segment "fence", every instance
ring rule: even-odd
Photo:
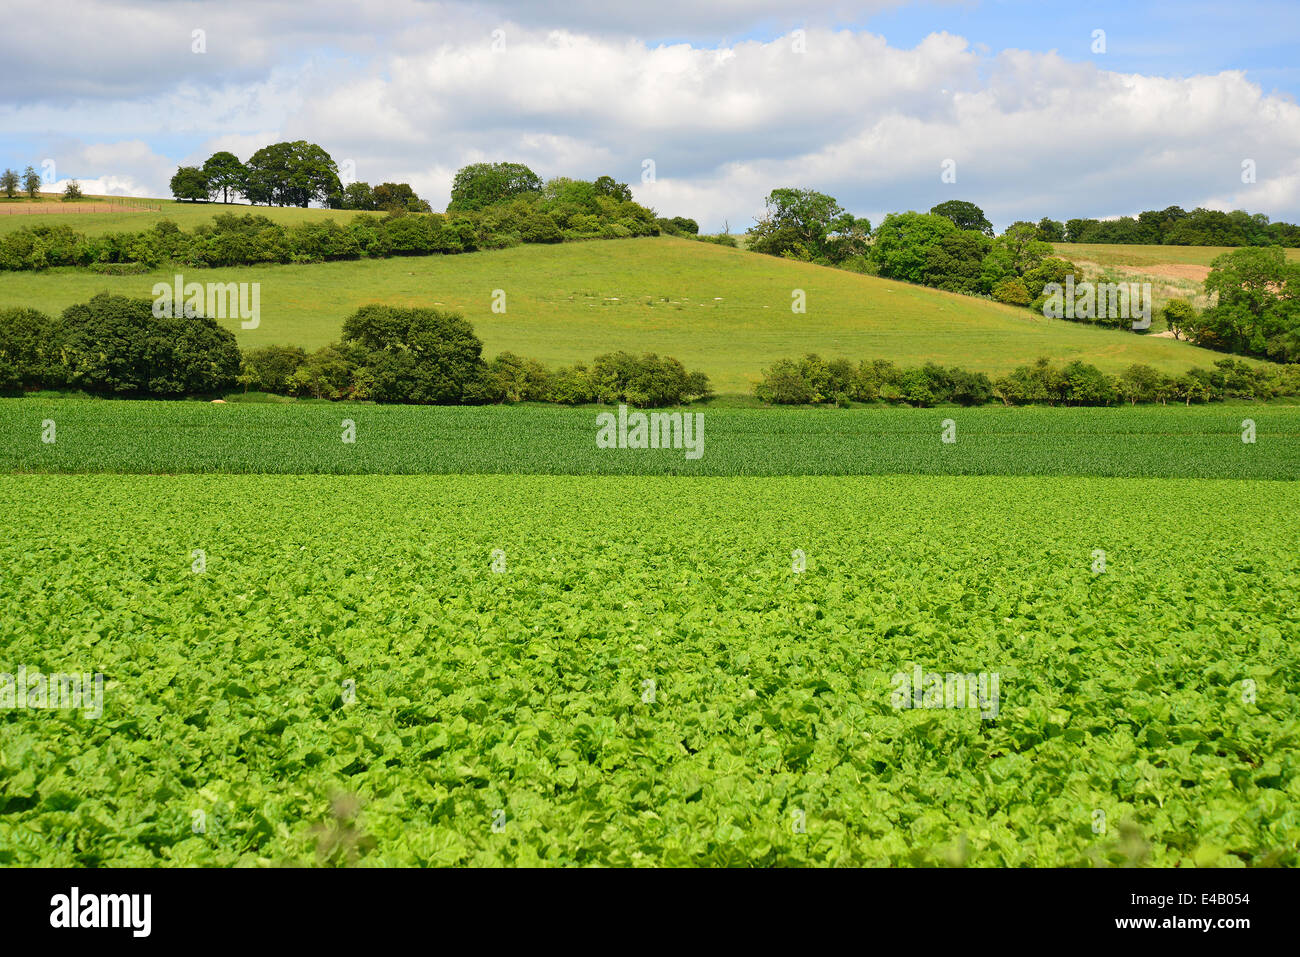
[[[0,215],[34,215],[72,213],[85,213],[147,211],[162,211],[159,204],[127,197],[106,197],[98,200],[79,202],[64,202],[56,200],[49,200],[14,202],[0,201]]]

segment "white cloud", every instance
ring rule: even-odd
[[[183,71],[169,84],[99,102],[57,96],[0,109],[0,127],[35,139],[54,129],[80,140],[110,140],[116,154],[55,138],[61,166],[121,178],[163,194],[174,167],[225,147],[243,157],[274,138],[304,138],[323,144],[337,160],[352,159],[360,179],[408,181],[437,205],[445,203],[455,169],[482,159],[522,160],[544,176],[613,174],[664,215],[691,215],[707,228],[746,228],[771,187],[796,184],[830,192],[859,215],[930,206],[951,197],[974,200],[1001,226],[1020,218],[1126,214],[1173,204],[1234,206],[1300,220],[1300,107],[1287,97],[1265,94],[1238,71],[1179,79],[1115,73],[1048,54],[1012,50],[986,56],[955,35],[936,33],[909,50],[868,32],[807,28],[804,53],[795,52],[790,36],[711,47],[684,43],[649,45],[617,32],[554,30],[507,22],[505,51],[493,51],[488,25],[496,15],[527,17],[520,8],[501,2],[485,14],[401,0],[372,31],[340,39],[350,22],[342,3],[328,3],[310,29],[292,25],[284,6],[270,3],[265,14],[237,4],[222,28],[264,32],[278,24],[293,43],[306,44],[328,34],[335,46],[294,60],[254,43],[211,77]],[[413,8],[452,12],[437,22],[399,17]],[[1240,183],[1241,160],[1257,161],[1258,183]],[[955,160],[957,183],[940,183],[940,163]],[[656,183],[639,180],[645,158],[656,163]],[[173,33],[185,24],[178,7],[166,8]]]

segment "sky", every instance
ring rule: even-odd
[[[613,176],[661,215],[694,217],[706,231],[747,229],[772,188],[795,185],[832,194],[847,209],[876,223],[886,214],[960,198],[980,205],[999,229],[1019,219],[1119,216],[1174,205],[1263,212],[1275,220],[1300,221],[1300,3],[1290,0],[1064,3],[1021,0],[859,0],[658,0],[654,3],[390,0],[382,2],[247,0],[201,3],[166,0],[45,0],[37,17],[8,18],[0,37],[0,167],[36,167],[55,190],[74,177],[88,193],[165,197],[177,165],[195,165],[222,148],[245,159],[263,145],[290,138],[320,143],[349,175],[368,182],[408,182],[437,208],[445,207],[455,170],[474,161],[524,162],[544,178]]]

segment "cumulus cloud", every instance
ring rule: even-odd
[[[637,23],[598,13],[617,4],[578,4],[557,22],[585,23],[585,28],[532,25],[543,15],[504,1],[476,9],[400,0],[359,32],[346,4],[327,1],[309,27],[297,24],[287,4],[232,5],[216,36],[235,29],[261,40],[204,70],[149,71],[137,90],[124,80],[96,98],[75,93],[93,72],[47,85],[55,92],[0,107],[0,127],[46,144],[54,129],[84,175],[112,176],[161,195],[175,166],[226,148],[243,157],[275,138],[310,139],[354,165],[359,179],[407,181],[436,205],[446,202],[455,169],[478,160],[522,160],[543,175],[615,176],[663,215],[691,215],[707,228],[745,229],[775,186],[798,185],[829,191],[855,212],[871,217],[957,198],[973,200],[1001,227],[1019,218],[1121,215],[1172,204],[1240,207],[1300,220],[1300,109],[1291,98],[1265,93],[1239,71],[1177,78],[1113,72],[1048,53],[1012,50],[990,53],[942,31],[905,50],[868,31],[806,26],[802,34],[716,45],[639,40]],[[712,28],[708,12],[691,19],[686,4],[659,4],[666,36]],[[193,5],[107,3],[165,18],[168,30],[181,36]],[[784,6],[774,2],[750,9],[749,24]],[[1257,183],[1241,183],[1241,163],[1256,163]],[[294,55],[265,46],[277,29]],[[833,2],[811,8],[830,20],[841,12]],[[941,165],[951,160],[957,182],[940,182]],[[118,152],[90,150],[91,141],[103,141]],[[653,160],[654,180],[641,175]]]

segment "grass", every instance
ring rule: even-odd
[[[546,406],[451,408],[316,403],[296,404],[121,401],[29,398],[0,400],[0,471],[42,472],[429,473],[509,473],[739,475],[836,474],[1062,475],[1291,479],[1300,477],[1300,408],[1243,404],[1196,407],[907,409],[756,409],[703,407],[703,455],[689,460],[684,449],[597,449],[597,408],[566,409]],[[1241,441],[1244,418],[1256,422],[1256,443]],[[956,423],[956,443],[940,442],[945,419]],[[355,443],[343,442],[344,419],[355,422]],[[41,442],[47,419],[55,423],[55,443]]]
[[[1175,375],[1197,365],[1208,367],[1220,356],[1181,342],[1045,318],[1025,310],[918,286],[681,239],[661,237],[514,248],[461,255],[190,271],[187,280],[261,283],[261,324],[256,330],[241,330],[237,319],[227,320],[243,347],[288,342],[314,349],[336,338],[347,315],[366,302],[442,306],[464,312],[482,339],[488,356],[508,350],[559,366],[617,349],[670,355],[708,374],[720,394],[746,394],[773,360],[810,353],[855,359],[886,358],[907,366],[933,361],[1002,375],[1043,355],[1062,361],[1081,359],[1114,374],[1138,361]],[[172,282],[174,269],[136,276],[107,276],[64,267],[46,272],[6,274],[0,288],[0,307],[23,305],[55,312],[102,291],[148,297],[155,282]],[[806,292],[807,314],[791,313],[792,291]],[[506,292],[506,313],[491,311],[496,288]]]
[[[102,716],[67,710],[0,709],[0,865],[52,866],[501,865],[1295,866],[1296,862],[1296,591],[1300,486],[1291,483],[944,477],[725,479],[553,477],[0,476],[2,671],[103,673]],[[916,669],[998,676],[992,709],[898,708],[896,681]]]
[[[1071,260],[1085,260],[1102,266],[1133,267],[1155,266],[1165,264],[1185,264],[1209,266],[1216,257],[1240,247],[1151,245],[1129,244],[1088,244],[1054,243],[1055,253]],[[1286,249],[1286,256],[1293,261],[1300,261],[1300,249]]]
[[[301,222],[331,218],[346,223],[356,212],[312,208],[251,206],[244,204],[194,203],[163,199],[141,199],[137,201],[161,207],[158,211],[125,209],[77,213],[61,212],[62,203],[61,196],[43,193],[37,203],[49,209],[49,215],[0,215],[0,233],[35,225],[52,225],[65,226],[88,235],[100,235],[111,232],[140,231],[152,227],[156,222],[166,219],[187,230],[212,220],[215,215],[225,213],[262,215],[287,226]],[[80,203],[114,202],[134,202],[130,197],[86,196]],[[31,199],[0,200],[0,203],[32,205]]]

